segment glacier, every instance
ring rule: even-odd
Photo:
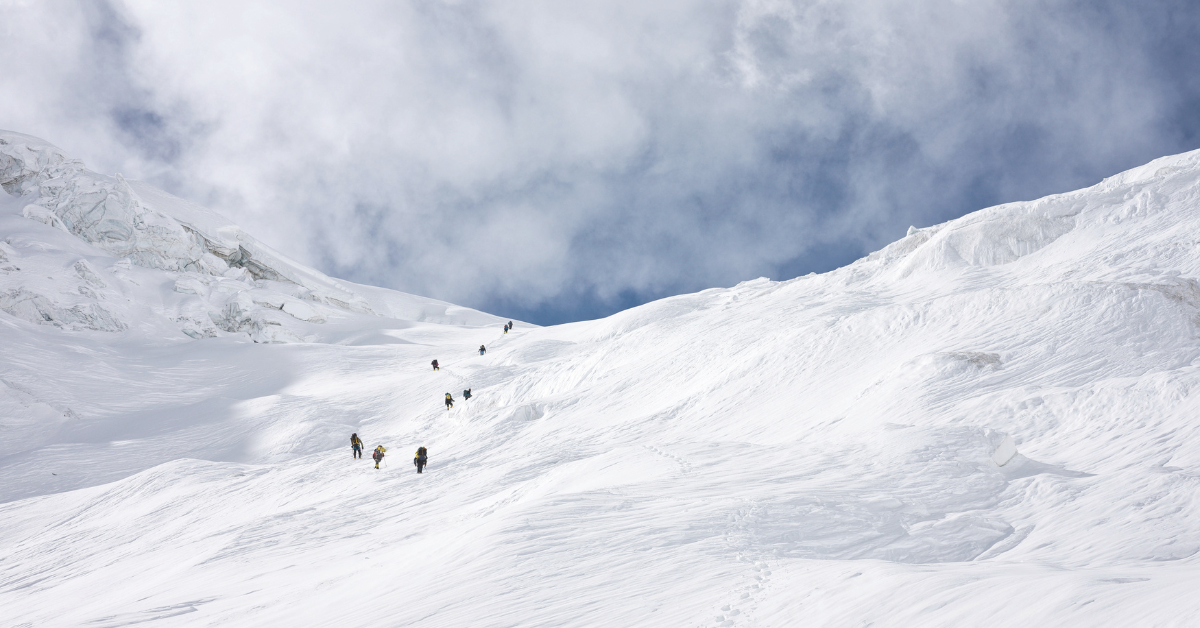
[[[0,432],[0,617],[11,626],[157,626],[366,625],[500,626],[1193,625],[1200,621],[1200,452],[1200,151],[1163,158],[1079,191],[985,209],[919,230],[842,269],[781,282],[761,279],[656,301],[603,319],[502,333],[503,318],[433,300],[330,278],[271,249],[217,214],[142,183],[96,173],[43,140],[0,131]],[[389,449],[384,469],[350,458],[349,433]],[[406,456],[424,444],[431,465],[418,476]],[[447,412],[441,396],[474,392]]]

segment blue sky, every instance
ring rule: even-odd
[[[649,300],[764,276],[783,279],[839,267],[904,235],[906,227],[935,224],[986,206],[1076,189],[1158,156],[1200,148],[1200,10],[1194,2],[883,1],[837,2],[454,2],[258,3],[249,9],[239,2],[50,2],[0,2],[0,49],[7,63],[0,80],[0,127],[49,139],[98,170],[143,179],[224,213],[269,244],[332,275],[443,299],[542,324],[599,317]]]

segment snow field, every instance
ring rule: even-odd
[[[758,281],[661,300],[599,321],[500,333],[500,319],[384,291],[353,287],[380,317],[334,309],[309,344],[256,344],[232,335],[189,341],[160,316],[178,292],[157,302],[105,274],[114,262],[92,249],[72,249],[63,231],[10,213],[2,223],[16,258],[68,268],[86,251],[100,278],[135,297],[119,312],[130,328],[113,332],[52,326],[0,314],[0,407],[6,410],[0,467],[0,618],[30,626],[430,625],[435,626],[1149,625],[1186,626],[1197,624],[1200,455],[1195,452],[1200,394],[1200,240],[1200,166],[1195,153],[1164,159],[1079,192],[995,208],[922,230],[844,269],[785,282]],[[174,283],[169,271],[134,266],[124,271],[144,285]],[[416,475],[408,457],[421,444],[431,451],[427,474]],[[1007,436],[1019,452],[1001,468],[990,457]],[[381,442],[389,449],[386,469],[374,470],[368,451]],[[349,433],[366,441],[364,461],[350,460]],[[440,400],[447,391],[457,400],[448,413]]]

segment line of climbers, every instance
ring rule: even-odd
[[[423,473],[423,469],[427,464],[428,457],[426,448],[422,446],[417,449],[414,459],[414,464],[417,468],[417,473]],[[352,433],[351,437],[352,455],[354,459],[361,459],[364,446],[363,442],[356,433]],[[387,449],[382,445],[378,445],[372,453],[372,458],[375,462],[375,468],[379,470],[379,465],[384,459]],[[445,404],[448,411],[453,407],[454,399],[448,391],[445,395]],[[502,329],[506,335],[515,326],[510,320]],[[463,399],[467,400],[472,397],[471,388],[463,390]],[[439,361],[435,359],[431,363],[433,371],[440,371]],[[479,350],[481,356],[486,353],[486,346],[481,344]]]
[[[426,447],[420,446],[416,451],[414,458],[414,464],[417,468],[417,473],[423,473],[424,468],[428,462],[428,453]],[[356,433],[351,434],[352,455],[354,459],[361,459],[363,446],[363,442]],[[372,458],[375,463],[375,468],[378,469],[380,464],[384,460],[387,450],[383,445],[378,445],[372,453]]]
[[[454,400],[450,392],[446,392],[444,401],[448,411],[453,407]],[[431,363],[432,371],[440,371],[440,366],[438,360],[434,359]],[[505,335],[514,327],[514,322],[510,321],[503,328]],[[471,398],[470,389],[465,389],[463,395],[464,400]],[[485,355],[486,351],[486,346],[481,344],[479,348],[479,355]]]

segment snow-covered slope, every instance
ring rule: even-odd
[[[234,334],[171,342],[132,332],[167,306],[140,301],[108,310],[126,331],[73,331],[0,313],[5,424],[0,448],[0,618],[28,626],[232,626],[287,625],[392,626],[1197,625],[1200,578],[1200,423],[1200,152],[1162,159],[1082,191],[987,209],[921,230],[844,269],[785,282],[761,280],[658,301],[602,320],[540,329],[416,323],[344,337],[342,343],[256,344]],[[5,265],[21,266],[53,228],[11,215],[4,216]],[[351,431],[390,449],[384,469],[350,458]],[[112,286],[141,277],[142,266],[117,269],[69,249]],[[406,458],[420,444],[431,449],[429,472],[416,476]],[[210,271],[143,261],[157,273],[216,278]],[[468,386],[476,396],[447,412],[440,397]],[[340,281],[378,313],[389,299]],[[356,317],[341,306],[291,294],[305,304]],[[197,234],[221,231],[167,210]],[[286,279],[315,293],[325,287],[294,274]],[[161,201],[131,185],[145,208]]]

